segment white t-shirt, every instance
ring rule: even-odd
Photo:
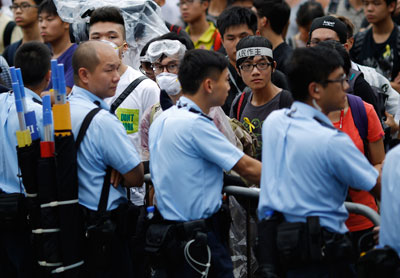
[[[131,141],[134,145],[139,153],[141,152],[141,148],[139,132],[139,128],[143,113],[146,109],[159,101],[160,90],[157,84],[153,81],[149,79],[145,79],[138,85],[120,105],[115,112],[118,118],[123,124]],[[108,105],[111,105],[120,95],[134,80],[143,75],[141,72],[136,70],[129,66],[121,77],[116,90],[116,94],[110,98],[106,98],[105,100]]]

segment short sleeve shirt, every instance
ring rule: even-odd
[[[104,101],[85,89],[75,86],[70,94],[69,98],[71,110],[71,118],[73,133],[76,138],[84,118],[92,109],[97,107],[94,102],[99,103],[102,110],[94,117],[89,127],[77,153],[78,169],[79,193],[79,203],[92,210],[97,210],[103,184],[106,169],[108,165],[122,174],[125,174],[136,167],[140,162],[139,156],[129,139],[123,126],[116,117],[107,111],[109,107]],[[120,185],[116,188],[110,185],[110,189],[107,210],[111,210],[117,208],[119,204],[127,201],[126,194],[126,189]]]
[[[183,108],[173,106],[155,119],[150,128],[149,136],[150,164],[151,175],[157,198],[158,208],[165,219],[177,221],[186,221],[207,218],[217,212],[221,205],[221,196],[223,180],[223,170],[230,171],[242,157],[243,153],[230,143],[217,128],[211,119],[203,115],[199,107],[192,101],[185,97],[181,97],[177,104]]]

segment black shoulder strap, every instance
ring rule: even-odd
[[[75,143],[76,150],[78,150],[81,143],[92,120],[94,117],[101,109],[102,108],[99,107],[92,109],[86,116],[83,121],[81,126],[76,140]]]
[[[252,94],[251,88],[247,87],[244,89],[243,95],[244,94],[243,98],[239,99],[237,111],[237,120],[240,121],[241,116],[247,103],[248,99]]]
[[[139,77],[133,81],[132,82],[121,94],[111,105],[110,110],[111,113],[114,114],[116,110],[120,105],[129,95],[143,80],[147,79],[147,77],[145,76],[141,76]]]
[[[361,71],[355,70],[352,68],[351,67],[349,72],[348,79],[349,89],[345,92],[349,93],[353,93],[354,92],[354,88],[356,80],[360,77],[358,76],[363,76],[363,73]]]
[[[9,21],[7,24],[3,34],[3,42],[4,48],[11,44],[11,39],[12,33],[16,25],[17,24],[13,21]]]
[[[367,30],[360,32],[357,33],[354,38],[354,44],[351,50],[351,54],[352,59],[356,61],[358,63],[360,63],[359,58],[359,56],[361,52],[362,47],[364,43],[365,38],[367,34],[367,33],[371,31],[371,29],[367,29]]]
[[[291,94],[290,92],[286,90],[282,90],[281,93],[279,101],[279,109],[285,108],[289,108],[292,104],[293,103],[293,99]]]
[[[112,168],[108,166],[106,170],[106,174],[104,178],[101,194],[98,206],[98,212],[105,212],[107,209],[108,200],[110,188],[110,184],[111,174]]]

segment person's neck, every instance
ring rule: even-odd
[[[174,105],[176,104],[176,103],[182,95],[182,92],[181,92],[176,95],[169,95],[169,96],[171,99]]]
[[[282,43],[284,42],[282,36],[275,33],[271,30],[267,29],[263,29],[265,30],[261,31],[261,35],[266,38],[271,42],[273,50],[277,47]]]
[[[65,35],[58,40],[53,42],[51,42],[51,45],[53,53],[53,58],[57,58],[61,56],[64,52],[72,46],[69,36],[68,32],[67,35]]]
[[[211,107],[209,103],[207,102],[205,97],[203,97],[201,92],[196,92],[194,95],[184,94],[184,96],[192,101],[200,108],[203,113],[208,114]]]
[[[129,67],[125,64],[121,62],[121,64],[118,70],[119,75],[121,76],[125,73],[128,68]]]
[[[276,86],[271,82],[269,82],[267,86],[263,88],[256,90],[251,89],[253,93],[252,95],[251,104],[254,106],[261,106],[267,103],[277,95],[282,89]]]
[[[29,89],[39,96],[41,96],[41,93],[45,90],[47,86],[44,86],[44,82],[45,84],[44,80],[43,82],[40,82],[42,83],[36,86],[27,86],[25,87]],[[46,84],[48,83],[47,81]]]
[[[200,37],[209,27],[209,24],[207,20],[205,15],[202,15],[199,19],[193,22],[189,23],[189,28],[190,36],[196,37]]]
[[[392,31],[394,27],[394,25],[393,21],[390,16],[388,16],[383,20],[375,24],[372,24],[372,27],[373,35],[381,36],[385,36],[385,35],[389,36]]]
[[[361,10],[363,8],[363,4],[362,0],[349,0],[350,5],[357,11]]]
[[[22,43],[25,43],[31,41],[43,41],[40,35],[39,27],[37,22],[35,22],[28,26],[26,26],[22,29],[23,35]]]
[[[213,16],[218,17],[227,6],[227,0],[220,0],[218,1],[212,1],[210,2],[208,10],[208,14]]]

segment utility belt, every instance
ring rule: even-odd
[[[14,232],[23,231],[27,229],[28,225],[28,213],[26,201],[26,197],[20,193],[6,193],[0,190],[0,223],[1,231]]]
[[[267,220],[262,220],[259,224],[259,249],[261,256],[260,260],[262,265],[267,266],[267,270],[276,273],[283,270],[284,271],[312,264],[330,264],[338,262],[350,263],[354,260],[353,247],[351,242],[347,235],[330,232],[320,226],[319,220],[319,216],[307,217],[307,222],[289,222],[283,221],[283,216],[279,215]],[[270,247],[269,252],[263,252],[261,249]],[[274,214],[280,214],[275,212]]]
[[[161,268],[167,266],[169,267],[176,266],[182,263],[184,259],[184,250],[188,243],[192,242],[191,251],[192,257],[198,257],[200,262],[207,254],[207,232],[216,232],[223,242],[228,239],[229,234],[230,218],[229,211],[224,204],[219,211],[209,218],[183,222],[171,221],[163,219],[157,210],[151,224],[150,224],[146,233],[146,243],[145,250],[150,259],[153,268]]]
[[[90,269],[107,269],[110,267],[112,251],[115,246],[116,241],[126,240],[128,245],[128,239],[135,235],[137,220],[141,209],[130,202],[119,205],[115,210],[101,212],[91,210],[83,206],[80,206],[83,218],[84,237],[86,258],[85,261]]]

